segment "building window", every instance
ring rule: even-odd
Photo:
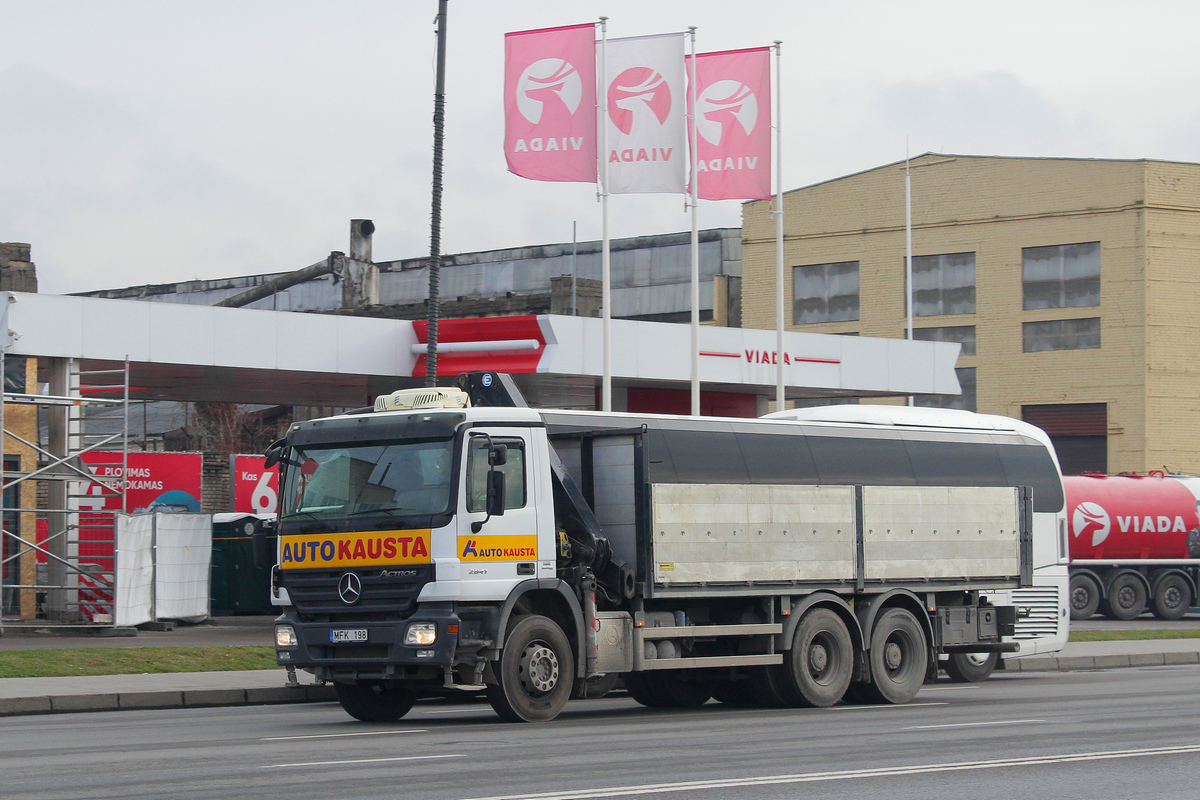
[[[925,316],[971,314],[975,313],[975,253],[970,252],[913,257],[912,265],[913,316]]]
[[[956,342],[961,345],[960,356],[976,356],[976,326],[948,326],[950,327],[914,328],[912,338],[922,341]]]
[[[1025,310],[1096,306],[1100,305],[1101,248],[1099,242],[1082,243],[1041,247],[1023,248],[1023,286]]]
[[[922,397],[915,397],[913,401],[915,405],[920,407],[958,409],[973,411],[977,411],[976,398],[976,368],[955,368],[962,392],[960,395],[937,395]]]
[[[1035,352],[1057,350],[1096,349],[1101,347],[1101,335],[1100,318],[1081,318],[1023,323],[1023,352]]]
[[[859,262],[851,261],[795,267],[793,271],[794,293],[793,324],[805,324],[859,320]]]

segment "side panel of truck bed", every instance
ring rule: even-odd
[[[1007,487],[861,487],[861,515],[856,487],[719,484],[653,484],[651,493],[653,593],[677,594],[689,587],[760,588],[768,586],[813,588],[894,585],[936,588],[1005,588],[1018,586],[1021,569],[1019,490]]]

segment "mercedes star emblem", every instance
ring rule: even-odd
[[[338,587],[338,594],[343,603],[350,605],[357,603],[361,597],[362,591],[362,587],[361,580],[357,574],[353,572],[348,572],[343,574],[339,580]]]

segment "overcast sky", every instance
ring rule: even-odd
[[[31,242],[42,292],[56,293],[292,270],[347,248],[350,218],[374,219],[376,261],[428,255],[436,0],[204,0],[0,0],[0,241]],[[902,160],[922,152],[1200,161],[1200,62],[1196,48],[1200,3],[1192,1],[1010,0],[1003,2],[710,0],[450,0],[443,254],[569,241],[576,220],[580,240],[600,238],[600,212],[593,185],[531,182],[507,173],[502,148],[503,32],[587,22],[607,14],[610,38],[697,27],[699,52],[783,43],[784,190]],[[688,230],[681,197],[626,195],[610,202],[613,238]],[[701,203],[701,228],[740,225],[738,202]]]

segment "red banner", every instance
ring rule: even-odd
[[[596,70],[594,23],[573,26],[509,33],[505,35],[505,151],[509,170],[518,176],[541,181],[591,182],[596,180]]]
[[[156,509],[193,512],[201,512],[202,455],[195,453],[132,452],[128,454],[128,467],[124,475],[124,487],[126,491],[126,511],[133,513]],[[110,478],[122,475],[121,453],[93,452],[83,453],[81,458],[98,477]],[[101,491],[100,487],[94,485],[84,491],[90,496],[79,500],[80,510],[120,510],[120,498]]]
[[[233,511],[260,514],[276,514],[278,507],[278,465],[265,469],[265,457],[260,455],[231,455],[231,477],[233,489]]]
[[[736,199],[769,199],[771,195],[771,115],[769,47],[701,54],[696,57],[697,194],[699,198],[709,200]],[[687,73],[691,75],[690,56]]]

